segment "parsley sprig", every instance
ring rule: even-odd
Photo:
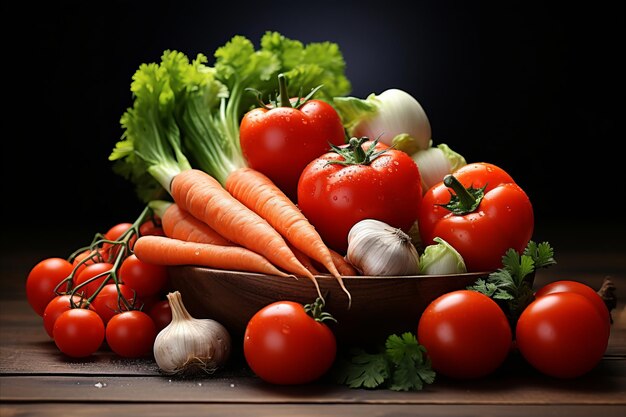
[[[534,273],[537,269],[547,267],[556,263],[553,249],[547,241],[538,244],[531,240],[521,255],[511,247],[502,258],[503,267],[490,274],[487,279],[478,279],[474,285],[467,288],[487,295],[498,302],[507,314],[512,324],[516,323],[517,319],[525,307],[533,301],[534,295],[532,288]]]
[[[432,384],[436,376],[426,355],[426,349],[418,343],[416,336],[409,331],[399,336],[395,334],[388,337],[384,348],[375,353],[370,353],[360,348],[350,349],[350,358],[340,360],[334,370],[335,380],[339,383],[347,385],[351,388],[365,388],[369,389],[382,388],[398,391],[421,390],[424,384]]]

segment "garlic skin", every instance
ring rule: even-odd
[[[371,276],[394,276],[417,275],[419,271],[419,255],[409,236],[400,229],[391,226],[381,221],[372,219],[365,219],[355,224],[351,229],[348,235],[348,248],[346,258],[355,268],[364,275]]]
[[[182,302],[181,294],[177,291],[166,295],[172,309],[172,320],[169,325],[159,332],[154,343],[153,351],[156,362],[162,372],[166,374],[175,374],[180,373],[189,374],[201,371],[212,373],[224,365],[230,356],[231,346],[231,337],[225,327],[216,321],[209,319],[195,319],[188,312]]]

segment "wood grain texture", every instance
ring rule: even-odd
[[[599,405],[594,406],[576,405],[563,405],[556,408],[551,405],[530,405],[522,407],[518,405],[449,405],[423,404],[419,405],[407,404],[274,404],[270,405],[248,404],[186,404],[182,407],[178,404],[162,404],[147,406],[143,404],[82,404],[34,403],[30,404],[0,404],[0,415],[5,417],[48,416],[79,417],[106,417],[126,415],[131,416],[172,417],[195,417],[202,416],[225,417],[323,417],[351,416],[386,417],[428,416],[433,417],[448,416],[507,416],[511,417],[550,416],[585,417],[593,416],[612,417],[623,417],[625,410],[621,405]]]
[[[619,304],[613,313],[614,320],[609,346],[601,363],[590,374],[571,380],[558,380],[546,377],[533,370],[518,356],[512,355],[496,373],[480,380],[458,381],[438,377],[435,383],[418,392],[395,392],[383,390],[355,390],[323,380],[311,385],[281,387],[267,384],[255,377],[239,358],[218,374],[191,379],[178,379],[161,375],[152,358],[130,360],[120,358],[104,348],[90,359],[73,360],[62,355],[43,329],[42,318],[33,313],[25,300],[17,268],[9,269],[0,278],[13,292],[4,292],[0,298],[0,413],[3,417],[60,415],[70,417],[87,415],[94,417],[124,414],[154,416],[196,416],[200,415],[233,416],[344,416],[473,415],[540,416],[559,415],[578,416],[601,415],[605,417],[626,415],[626,308],[624,292],[626,285],[626,269],[622,257],[599,257],[606,260],[606,268],[589,265],[584,257],[560,264],[545,271],[538,271],[534,281],[536,287],[557,279],[570,279],[582,281],[598,289],[605,277],[610,276],[616,284]]]

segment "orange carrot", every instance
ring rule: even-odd
[[[134,252],[137,257],[144,262],[161,265],[194,265],[220,269],[253,272],[286,277],[290,275],[279,270],[264,257],[254,252],[244,248],[235,246],[225,246],[185,241],[164,236],[146,235],[138,238],[134,247]]]
[[[329,248],[333,261],[336,267],[342,276],[342,277],[349,276],[356,276],[360,275],[358,271],[341,255],[337,252]],[[324,273],[328,272],[319,262],[312,260],[313,266]]]
[[[166,236],[177,239],[192,242],[213,244],[223,246],[237,246],[234,243],[226,239],[205,223],[197,219],[188,212],[182,209],[175,203],[163,201],[151,201],[149,205],[161,219],[163,230]]]
[[[305,276],[312,280],[321,298],[321,294],[316,278],[297,259],[281,235],[267,221],[251,210],[226,191],[218,181],[203,171],[196,169],[188,169],[180,172],[173,178],[170,188],[170,193],[178,206],[209,226],[225,238],[265,257],[274,265],[298,276]]]
[[[320,274],[320,272],[314,265],[312,260],[306,255],[296,248],[291,244],[288,241],[287,243],[293,252],[296,257],[302,264],[306,268],[313,274],[316,275]]]
[[[359,275],[358,271],[341,255],[337,252],[329,248],[334,264],[342,276],[355,276]]]
[[[345,287],[341,275],[336,268],[328,248],[318,233],[294,203],[265,175],[255,170],[248,168],[240,168],[231,172],[226,180],[225,187],[234,197],[263,218],[281,234],[289,242],[296,248],[309,257],[323,265],[337,280],[351,303],[351,295]]]

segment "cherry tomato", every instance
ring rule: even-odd
[[[72,264],[76,270],[73,277],[77,277],[82,271],[87,266],[95,263],[104,262],[105,260],[101,251],[94,253],[90,250],[86,250],[75,257]],[[90,259],[81,264],[79,263],[88,257],[90,257]]]
[[[160,219],[156,218],[151,218],[140,225],[139,229],[139,233],[141,236],[148,235],[155,235],[164,236],[165,234],[160,222]]]
[[[298,181],[302,171],[309,162],[330,150],[329,142],[335,145],[345,144],[345,132],[338,113],[330,104],[319,100],[309,100],[296,108],[288,102],[282,103],[279,107],[254,109],[245,114],[240,124],[240,143],[243,154],[250,167],[268,176],[287,196],[296,202]],[[285,97],[289,97],[287,91],[280,93]]]
[[[305,311],[303,305],[289,301],[279,301],[268,305],[260,310],[252,317],[247,325],[244,335],[244,356],[249,366],[257,376],[270,383],[287,385],[308,383],[318,379],[328,371],[336,356],[336,340],[334,334],[327,325],[316,320]]]
[[[485,295],[474,291],[458,290],[443,295],[434,300],[424,311],[418,323],[418,341],[425,347],[432,362],[432,368],[438,373],[454,378],[462,379],[483,377],[495,371],[504,361],[508,355],[512,342],[512,332],[505,314],[493,300]]]
[[[422,199],[421,180],[418,168],[414,161],[404,152],[392,149],[383,144],[378,143],[372,151],[385,151],[377,156],[364,157],[361,148],[366,154],[374,142],[361,139],[351,139],[350,143],[341,149],[350,150],[348,156],[358,162],[346,165],[336,164],[329,164],[329,161],[345,161],[346,157],[334,152],[327,153],[312,161],[303,171],[298,185],[298,204],[303,213],[315,227],[324,241],[329,247],[342,254],[346,254],[348,233],[354,224],[364,219],[376,219],[408,232],[417,218],[419,207]]]
[[[103,342],[105,333],[105,327],[101,319],[95,311],[85,309],[78,308],[65,311],[57,318],[53,328],[53,336],[55,343],[61,352],[71,357],[85,357],[90,355],[97,351]]]
[[[53,333],[54,325],[58,317],[64,312],[71,309],[70,302],[70,294],[63,294],[58,296],[57,296],[50,301],[46,307],[43,314],[43,321],[45,330],[50,337],[53,337]],[[81,297],[75,295],[73,297],[73,301],[76,307],[81,307],[83,303],[81,303]]]
[[[65,259],[53,257],[42,260],[33,267],[29,273],[26,283],[26,292],[27,300],[31,307],[38,315],[43,316],[44,311],[49,302],[58,295],[54,291],[57,285],[71,274],[74,266]],[[68,287],[64,284],[57,290],[64,293]]]
[[[167,281],[167,267],[163,265],[150,264],[142,261],[137,258],[135,254],[131,254],[122,263],[119,272],[119,278],[128,286],[134,290],[140,298],[146,299],[159,293],[164,289]]]
[[[86,298],[91,297],[104,281],[111,279],[109,272],[113,269],[113,264],[105,262],[97,263],[86,266],[78,276],[74,280],[74,286],[75,288],[82,284],[99,275],[101,276],[84,285],[77,290],[78,293],[83,293]]]
[[[121,312],[110,319],[106,327],[106,339],[107,343],[113,352],[123,357],[134,358],[147,356],[152,353],[153,344],[156,337],[156,328],[150,316],[143,312],[138,310]]]
[[[120,240],[121,236],[132,227],[132,223],[123,222],[115,225],[110,228],[104,235],[104,239],[114,241]],[[112,245],[111,243],[103,243],[102,248],[103,255],[109,256],[111,251]],[[132,249],[133,245],[137,238],[136,235],[131,238],[129,242],[128,247]]]
[[[172,313],[170,303],[166,300],[162,300],[157,302],[153,305],[149,311],[149,314],[156,326],[157,332],[159,332],[171,323],[172,317]]]
[[[102,319],[106,326],[112,317],[122,311],[127,311],[128,309],[124,301],[119,298],[118,287],[115,283],[111,283],[104,286],[98,294],[93,300],[92,305],[95,309],[95,310]],[[121,294],[127,301],[131,307],[141,304],[141,300],[136,300],[136,296],[133,290],[125,284],[119,284],[119,291]]]
[[[575,292],[559,292],[542,296],[534,301],[523,311],[518,320],[516,328],[516,338],[517,346],[522,355],[534,368],[547,375],[559,378],[572,378],[580,376],[590,371],[598,364],[607,348],[610,330],[606,323],[606,318],[597,313],[597,306],[585,296]]]
[[[601,317],[605,319],[608,326],[610,326],[610,314],[606,305],[598,293],[589,286],[580,282],[568,280],[560,280],[548,284],[539,289],[535,294],[535,298],[540,298],[549,294],[564,292],[574,292],[582,295],[589,299],[593,303]]]
[[[492,164],[484,163],[472,163],[455,170],[453,176],[458,182],[452,181],[453,192],[443,181],[432,187],[424,194],[418,221],[420,236],[425,245],[434,244],[433,238],[439,237],[445,240],[459,252],[464,260],[468,271],[489,271],[498,269],[502,264],[502,257],[510,247],[522,253],[532,236],[534,225],[534,217],[532,205],[527,195],[504,170]],[[459,199],[461,204],[457,205],[458,214],[445,207],[451,200],[451,193],[457,196],[471,187],[472,200]],[[475,191],[485,186],[483,197]],[[474,208],[469,201],[479,203]],[[458,183],[460,190],[455,189]]]

